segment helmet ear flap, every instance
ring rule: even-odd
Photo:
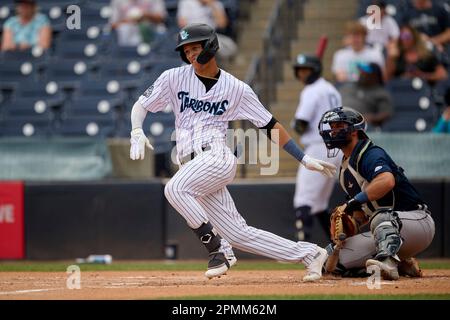
[[[205,64],[214,57],[219,48],[219,46],[218,39],[216,34],[212,36],[207,40],[203,43],[203,49],[202,51],[197,58],[197,62],[201,64]]]

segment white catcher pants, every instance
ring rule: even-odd
[[[201,153],[192,160],[181,166],[179,170],[165,186],[165,195],[169,202],[185,219],[190,227],[194,229],[200,227],[202,223],[209,221],[217,231],[219,235],[234,247],[247,252],[286,262],[297,263],[301,262],[308,266],[318,249],[318,245],[307,242],[295,242],[281,237],[269,232],[248,226],[244,218],[240,215],[226,186],[233,181],[237,166],[237,159],[224,143],[217,143],[212,145],[212,149]]]

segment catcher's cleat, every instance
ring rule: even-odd
[[[398,269],[399,275],[403,276],[416,277],[423,277],[423,275],[422,271],[419,266],[418,262],[415,258],[411,257],[401,261],[398,265]]]
[[[317,253],[313,260],[307,267],[307,274],[303,277],[303,281],[308,282],[316,281],[320,279],[322,276],[322,271],[324,264],[326,261],[328,257],[327,250],[323,249],[324,248],[319,248]]]
[[[206,277],[210,279],[215,277],[219,277],[223,275],[227,272],[229,268],[236,264],[237,260],[234,255],[226,257],[225,253],[219,252],[211,252],[210,255],[210,259],[208,265],[208,269],[205,274]]]
[[[368,259],[366,262],[366,268],[373,265],[378,266],[380,269],[381,275],[384,280],[398,280],[399,278],[399,274],[398,270],[397,263],[393,258],[389,257],[381,261],[373,259]]]

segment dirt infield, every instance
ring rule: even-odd
[[[424,279],[402,278],[398,281],[382,281],[380,289],[368,289],[365,278],[343,279],[327,275],[320,281],[316,283],[302,283],[301,278],[305,272],[301,270],[297,271],[287,270],[242,271],[236,270],[218,279],[209,280],[204,277],[202,272],[196,271],[113,271],[81,272],[81,289],[70,290],[66,288],[67,273],[56,272],[0,272],[0,299],[134,299],[147,299],[218,295],[310,295],[319,294],[324,295],[347,294],[357,295],[362,294],[367,295],[428,294],[450,294],[450,270],[425,270]]]

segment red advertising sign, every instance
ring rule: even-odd
[[[24,233],[23,194],[24,190],[22,182],[0,182],[0,259],[20,259],[24,258]]]

